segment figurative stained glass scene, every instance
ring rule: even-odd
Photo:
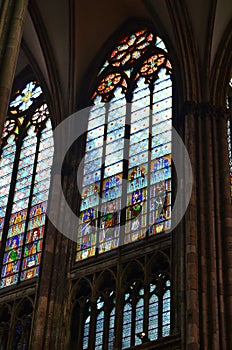
[[[121,245],[137,241],[153,235],[164,233],[171,228],[171,163],[172,93],[171,66],[166,48],[162,40],[146,29],[142,29],[123,38],[112,50],[98,75],[98,83],[92,96],[92,106],[89,115],[81,197],[80,215],[81,223],[78,228],[76,261],[112,250]]]
[[[1,262],[1,280],[0,288],[6,287],[38,276],[41,258],[45,224],[45,219],[50,179],[50,169],[52,164],[53,152],[53,136],[51,123],[47,106],[44,101],[44,97],[40,85],[35,81],[31,81],[18,91],[11,101],[9,107],[9,112],[5,124],[1,147],[0,162],[0,176],[1,180],[0,189],[0,226],[1,248],[3,258]]]

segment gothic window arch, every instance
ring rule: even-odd
[[[144,304],[145,300],[144,295],[145,293],[144,286],[142,286],[141,281],[133,281],[126,292],[124,296],[123,321],[122,344],[122,349],[130,348],[132,346],[139,345],[143,339],[143,334],[147,336],[147,333],[144,332]]]
[[[3,350],[10,349],[15,350],[22,349],[26,350],[29,348],[31,327],[32,323],[33,307],[33,297],[29,296],[22,299],[15,300],[1,305],[0,312],[0,348]]]
[[[112,269],[87,275],[76,283],[73,292],[74,298],[72,307],[71,328],[70,349],[77,348],[81,350],[112,350],[116,347],[123,349],[127,349],[132,347],[141,345],[141,343],[152,342],[170,336],[172,332],[171,311],[171,290],[170,267],[169,260],[165,253],[159,251],[147,258],[142,257],[139,259],[123,263],[122,266],[117,265],[117,273],[112,272]]]
[[[0,238],[1,242],[0,259],[0,265],[1,277],[0,288],[10,286],[38,276],[41,258],[45,226],[45,222],[48,194],[50,182],[50,171],[53,155],[53,143],[52,128],[49,111],[41,88],[37,81],[31,80],[21,87],[17,91],[10,101],[7,118],[5,123],[4,128],[0,152],[0,175],[1,179],[0,196]]]
[[[76,347],[83,350],[88,349],[89,344],[90,322],[91,301],[92,289],[90,281],[86,279],[78,281],[76,286],[75,295],[73,303],[72,317],[71,326],[71,348]]]
[[[115,291],[115,281],[112,273],[108,271],[104,271],[98,278],[92,288],[86,279],[78,282],[76,293],[75,292],[74,304],[72,312],[71,339],[71,347],[76,347],[79,349],[85,350],[91,348],[100,350],[103,349],[113,349],[115,320],[115,302],[116,298]]]
[[[171,146],[172,106],[172,83],[171,74],[172,70],[167,50],[162,40],[148,29],[143,28],[127,35],[115,45],[98,75],[96,87],[92,95],[92,107],[89,115],[81,197],[80,214],[81,223],[78,228],[76,261],[112,250],[121,245],[131,243],[155,235],[163,233],[171,228]]]

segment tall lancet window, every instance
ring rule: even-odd
[[[45,225],[45,220],[50,179],[50,171],[53,155],[53,136],[51,123],[48,108],[45,102],[43,93],[39,84],[35,81],[29,81],[22,89],[18,90],[10,103],[8,116],[5,123],[1,146],[0,161],[0,234],[1,242],[0,269],[1,273],[0,280],[0,289],[38,276],[41,258]]]
[[[147,29],[141,29],[126,36],[114,46],[98,75],[96,86],[92,96],[93,105],[89,115],[83,176],[80,212],[81,223],[78,229],[78,237],[76,261],[112,250],[119,246],[140,240],[153,235],[164,234],[171,226],[171,163],[172,91],[171,66],[166,48],[162,40]]]

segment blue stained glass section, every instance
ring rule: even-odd
[[[154,136],[163,132],[167,130],[171,130],[172,124],[172,122],[169,113],[166,113],[170,111],[171,110],[161,112],[153,115],[153,120],[152,135]]]
[[[98,315],[96,323],[96,331],[95,348],[98,349],[102,349],[103,343],[103,337],[104,319],[104,311],[101,311]]]
[[[4,263],[2,271],[2,277],[1,287],[5,287],[9,285],[14,284],[19,281],[19,273],[21,261],[21,255],[25,256],[21,267],[23,271],[21,272],[20,280],[26,280],[38,276],[41,257],[42,243],[44,226],[37,226],[45,223],[45,212],[32,219],[30,214],[28,225],[28,230],[35,229],[40,232],[37,240],[34,239],[36,232],[33,233],[33,239],[23,247],[25,235],[25,228],[29,199],[31,192],[31,184],[35,158],[36,146],[38,140],[35,133],[35,127],[31,126],[27,131],[27,136],[24,138],[21,150],[20,155],[13,202],[12,213],[10,219],[4,258]],[[36,174],[35,187],[35,194],[31,202],[41,202],[47,199],[49,183],[49,179],[50,173],[45,179],[43,175],[48,173],[52,162],[53,146],[52,131],[50,121],[47,121],[47,128],[43,130],[41,134],[40,145],[38,156],[38,167],[47,169],[38,176],[44,180],[38,184],[38,177]],[[11,152],[13,150],[11,145]]]
[[[0,176],[1,180],[0,191],[0,208],[1,206],[0,213],[0,242],[1,244],[2,235],[4,224],[4,217],[6,212],[6,208],[7,204],[11,181],[13,167],[15,154],[15,143],[14,143],[10,145],[8,144],[3,148],[1,157],[0,162]],[[11,142],[15,142],[12,139]],[[9,143],[9,138],[8,141]]]
[[[106,167],[110,165],[120,161],[123,157],[123,149],[122,149],[118,151],[116,151],[112,154],[107,155],[105,158],[105,165]]]
[[[152,150],[151,155],[152,159],[158,158],[167,154],[170,154],[172,149],[172,147],[171,143],[167,143],[167,144],[156,147],[153,149]]]
[[[161,222],[155,206],[156,200],[154,193],[158,191],[158,184],[171,179],[171,159],[168,158],[171,153],[172,103],[172,82],[166,68],[162,68],[152,90],[144,77],[136,76],[135,85],[131,104],[127,106],[124,91],[128,81],[124,81],[122,86],[113,91],[114,96],[107,106],[102,103],[99,95],[95,100],[89,118],[85,161],[84,170],[83,187],[90,186],[94,183],[100,183],[102,198],[92,205],[95,213],[99,212],[101,216],[94,220],[98,219],[98,243],[101,229],[99,223],[104,226],[104,216],[107,212],[105,203],[114,201],[121,197],[121,186],[105,191],[104,186],[106,180],[125,171],[124,175],[130,173],[134,168],[147,167],[149,161],[149,166],[144,177],[130,183],[127,187],[126,220],[126,234],[124,243],[129,243],[143,238],[148,227],[147,217],[147,210],[149,210],[149,217],[152,223],[150,234],[163,232],[171,226],[171,189],[166,193],[165,202],[165,219]],[[112,226],[111,240],[106,239],[106,245],[101,238],[98,249],[102,252],[115,246],[119,218],[117,218],[117,224]],[[138,216],[133,215],[135,204],[133,200],[137,191],[144,198],[140,203],[141,209]],[[151,184],[150,194],[151,198],[148,204],[147,199],[147,183]],[[163,42],[157,38],[159,47],[164,47]],[[130,120],[130,126],[125,128],[125,120]],[[128,79],[132,78],[131,71],[126,71]],[[128,163],[122,158],[129,156]],[[106,145],[103,143],[103,132],[105,137]],[[127,131],[127,140],[123,139]],[[101,158],[104,150],[104,159]],[[159,162],[163,162],[161,168]],[[135,55],[140,54],[135,51]],[[100,177],[104,173],[103,179]],[[114,194],[117,189],[117,195]]]
[[[105,114],[104,114],[100,116],[95,118],[96,119],[90,119],[88,125],[88,130],[91,130],[95,128],[100,125],[104,125],[105,123]]]
[[[83,350],[88,350],[89,335],[90,323],[90,316],[88,316],[85,322],[84,327],[83,342]]]
[[[139,143],[140,142],[144,140],[147,140],[149,136],[149,129],[147,128],[143,130],[136,133],[132,135],[131,136],[130,141],[130,145]]]
[[[86,147],[86,153],[88,152],[92,152],[92,150],[103,146],[103,136],[102,136],[98,138],[87,142]]]
[[[165,144],[170,143],[171,137],[171,130],[169,130],[161,134],[159,134],[155,136],[153,136],[152,141],[152,147],[154,148],[158,146],[164,145]]]
[[[130,347],[131,335],[131,331],[132,313],[132,308],[130,304],[128,302],[124,307],[123,317],[123,321],[122,340],[122,349],[124,349],[128,347]]]
[[[108,132],[113,131],[117,129],[118,129],[122,128],[125,124],[125,116],[123,116],[119,118],[108,122],[108,127],[107,125]]]
[[[130,167],[135,167],[137,164],[137,166],[144,163],[148,161],[148,152],[145,152],[132,156],[131,157],[129,160],[129,167],[132,168]]]
[[[122,172],[123,168],[123,163],[121,162],[123,161],[119,162],[115,164],[108,166],[105,168],[104,178],[106,178],[118,173]]]
[[[107,138],[106,140],[107,144],[119,139],[120,138],[124,137],[124,128],[119,128],[121,129],[115,130],[114,131],[107,134]]]
[[[114,307],[111,312],[110,314],[109,325],[109,329],[108,346],[108,350],[113,350],[114,334],[115,317],[115,307]]]
[[[154,340],[158,338],[158,298],[156,294],[152,294],[149,300],[149,318],[148,335],[150,339],[150,340]],[[156,286],[151,284],[150,286],[150,290],[153,291],[156,289]]]
[[[101,170],[100,169],[92,173],[88,174],[85,175],[83,179],[83,187],[85,187],[96,182],[100,182],[101,172]]]
[[[100,100],[100,95],[97,100],[96,98],[95,101],[95,105],[92,107],[91,107],[89,115],[89,121],[91,121],[100,116],[105,116],[105,106]],[[95,123],[94,125],[96,125]]]
[[[100,169],[102,164],[102,158],[97,158],[99,159],[94,159],[88,163],[85,164],[84,171],[84,177],[85,175],[86,174],[91,173],[95,171],[96,169]]]
[[[166,97],[168,98],[159,101],[155,103],[153,107],[155,109],[153,110],[159,111],[157,110],[162,111],[163,111],[167,109],[172,107],[172,101],[170,97]]]
[[[123,140],[122,138],[112,143],[107,144],[106,147],[106,155],[110,154],[114,152],[116,151],[114,150],[118,150],[123,149],[124,145],[124,138]]]
[[[99,148],[92,150],[91,155],[91,157],[89,157],[89,154],[85,156],[85,164],[92,160],[93,159],[101,158],[102,156],[102,154],[103,150],[101,146],[100,148]]]
[[[131,134],[132,134],[141,130],[147,129],[149,125],[149,121],[146,117],[146,119],[142,119],[138,121],[133,123],[132,125],[131,123]]]
[[[105,125],[101,126],[95,129],[93,129],[90,131],[88,131],[87,136],[87,141],[93,140],[103,135],[104,133],[104,126]]]
[[[144,301],[141,297],[136,306],[136,312],[135,323],[136,321],[135,328],[135,334],[142,332],[143,332],[143,327],[144,309]],[[141,341],[136,335],[135,337],[135,345],[137,345],[141,343]]]
[[[146,139],[138,143],[136,143],[130,146],[130,150],[129,155],[130,157],[136,154],[141,153],[148,150],[148,140]]]

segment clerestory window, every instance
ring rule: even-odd
[[[167,50],[162,40],[148,29],[142,29],[129,34],[119,41],[111,51],[98,75],[96,87],[92,97],[93,104],[89,115],[81,197],[80,215],[81,223],[78,228],[76,261],[107,252],[121,245],[128,244],[155,235],[164,233],[171,228],[171,178],[172,104],[172,83],[171,74],[172,70]]]
[[[41,258],[45,225],[45,221],[50,180],[50,169],[52,164],[53,154],[53,138],[52,127],[48,108],[41,88],[37,81],[30,81],[15,93],[10,102],[8,115],[5,123],[0,152],[0,176],[1,180],[0,187],[0,269],[1,273],[0,280],[0,288],[10,286],[38,276]]]

